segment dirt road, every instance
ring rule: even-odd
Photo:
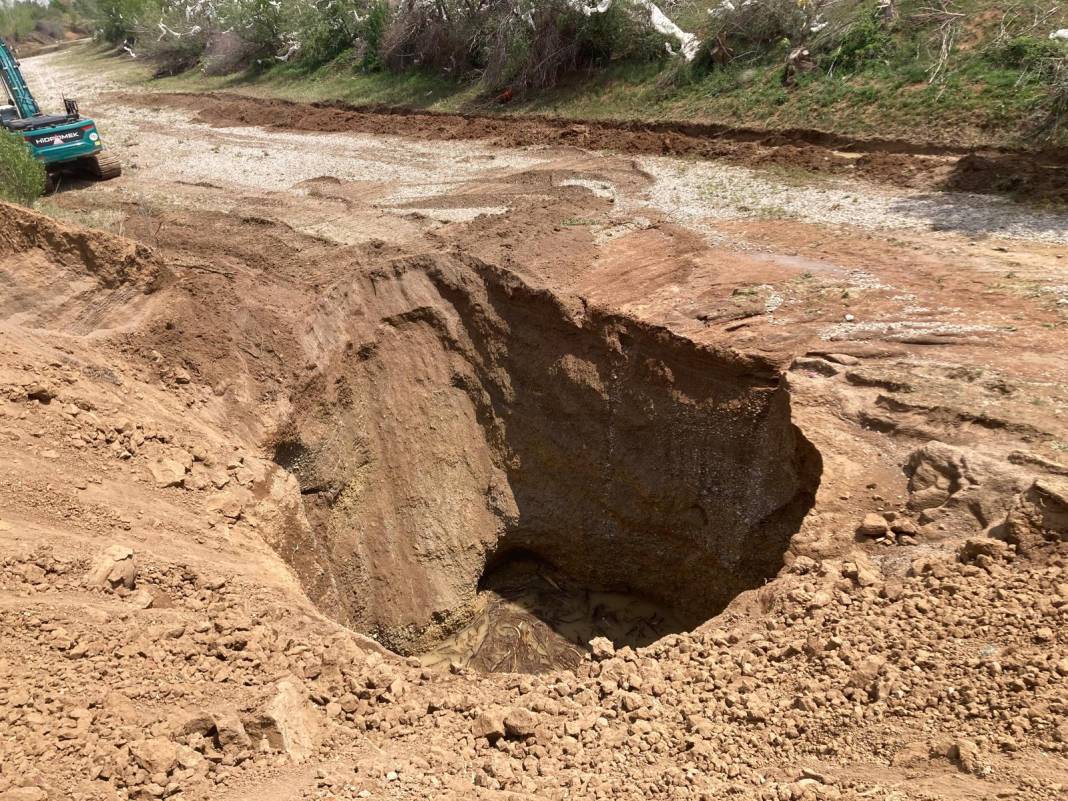
[[[0,277],[0,710],[0,801],[58,798],[711,798],[1050,799],[1068,788],[1068,643],[1068,522],[1068,214],[936,188],[974,168],[967,154],[852,154],[819,144],[748,142],[728,148],[631,133],[542,123],[419,117],[130,91],[65,51],[26,61],[30,84],[79,97],[125,165],[119,181],[65,185],[42,206],[63,223],[5,207]]]

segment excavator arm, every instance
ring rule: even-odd
[[[32,118],[41,114],[41,110],[27,84],[21,71],[18,61],[6,42],[0,39],[0,77],[3,81],[8,95],[21,118],[26,119]]]

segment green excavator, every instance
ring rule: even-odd
[[[104,147],[94,121],[80,115],[77,102],[71,99],[64,99],[65,114],[43,114],[24,78],[19,63],[10,47],[0,37],[0,77],[6,90],[7,104],[0,105],[0,126],[23,138],[36,158],[43,163],[50,174],[61,172],[83,172],[101,181],[117,177],[121,174],[121,165],[113,153]]]

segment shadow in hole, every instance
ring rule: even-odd
[[[823,468],[819,453],[790,421],[789,396],[774,364],[702,346],[657,327],[591,308],[577,323],[559,309],[560,299],[536,290],[487,284],[495,320],[458,292],[449,297],[465,317],[474,347],[485,357],[472,363],[499,364],[505,370],[481,371],[478,417],[487,431],[498,432],[514,456],[505,467],[517,514],[497,549],[503,553],[519,549],[546,557],[584,586],[650,599],[671,610],[678,621],[646,636],[649,643],[672,630],[691,629],[719,613],[738,593],[761,586],[781,568],[785,551],[813,502]],[[508,351],[491,350],[503,321]],[[502,371],[510,380],[504,387],[495,378]]]
[[[426,665],[456,663],[484,672],[540,673],[577,668],[585,656],[589,640],[604,636],[618,646],[643,647],[670,633],[688,629],[673,611],[637,594],[618,588],[612,591],[591,587],[555,566],[552,562],[525,548],[503,546],[493,555],[478,584],[479,598],[473,617],[464,628],[422,658]]]
[[[567,643],[584,650],[588,642],[595,637],[606,637],[618,646],[640,647],[651,643],[667,634],[687,630],[685,622],[671,609],[625,587],[606,589],[589,586],[555,566],[551,561],[525,548],[512,548],[496,554],[490,561],[478,585],[480,592],[490,592],[512,605],[517,612],[525,612],[539,619]]]

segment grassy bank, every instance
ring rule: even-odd
[[[678,59],[613,59],[565,74],[550,87],[517,86],[507,90],[509,102],[501,104],[500,87],[490,87],[473,72],[454,79],[441,70],[368,68],[366,56],[347,49],[326,63],[267,61],[223,75],[210,75],[198,65],[170,77],[153,79],[153,66],[123,67],[130,80],[149,82],[157,90],[207,91],[220,90],[302,101],[338,100],[354,104],[381,104],[421,109],[509,114],[540,113],[570,118],[696,121],[767,129],[808,128],[855,136],[881,136],[930,143],[1030,147],[1068,146],[1068,44],[1049,38],[1049,31],[1068,26],[1068,13],[1058,7],[969,0],[932,9],[918,1],[896,5],[894,23],[877,22],[871,5],[851,4],[839,12],[848,16],[834,42],[814,51],[784,80],[791,42],[786,39],[751,46],[735,34],[733,50],[720,63],[700,58],[689,66]]]

